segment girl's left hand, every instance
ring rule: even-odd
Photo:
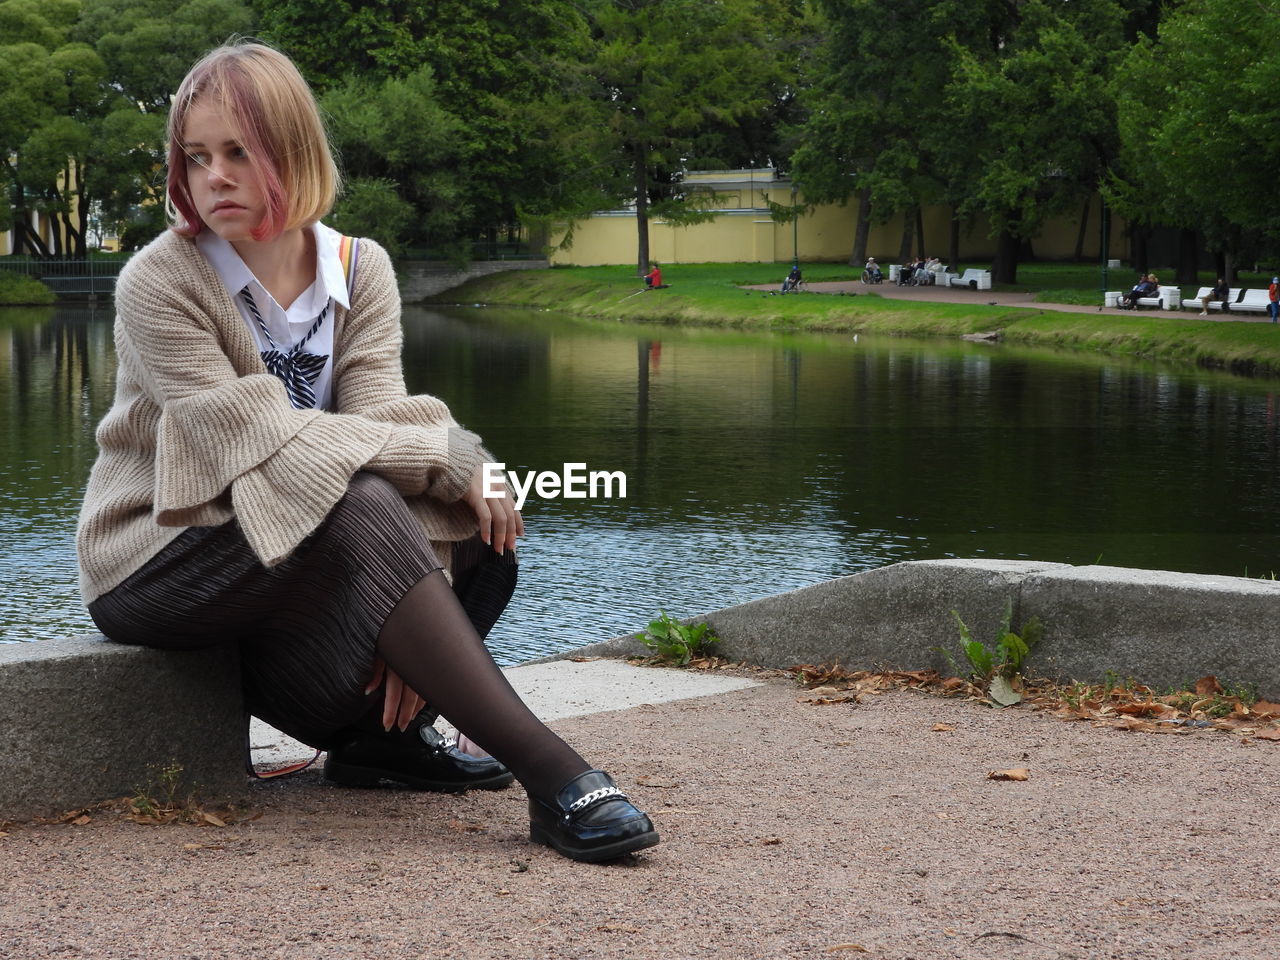
[[[385,730],[390,731],[395,725],[403,732],[426,704],[425,700],[407,685],[403,681],[395,672],[387,668],[381,657],[376,657],[373,675],[365,690],[366,694],[373,693],[385,678],[385,693],[382,722]]]
[[[523,537],[525,532],[522,518],[503,484],[501,496],[486,497],[483,471],[477,470],[463,499],[472,509],[477,518],[481,539],[501,555],[507,550],[515,551],[517,537]]]

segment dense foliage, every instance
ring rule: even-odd
[[[83,254],[97,225],[138,242],[162,227],[164,121],[170,93],[198,55],[233,35],[257,35],[292,55],[315,88],[341,159],[346,186],[333,217],[340,229],[375,236],[394,250],[463,258],[489,249],[517,231],[624,205],[636,210],[638,269],[648,262],[648,221],[697,222],[710,199],[682,182],[683,170],[775,165],[790,173],[808,202],[848,202],[854,237],[850,261],[863,261],[869,225],[902,215],[902,254],[924,251],[920,207],[939,203],[952,210],[952,252],[962,223],[982,223],[998,238],[997,279],[1014,280],[1018,260],[1048,217],[1085,206],[1100,191],[1131,225],[1136,240],[1155,225],[1181,228],[1192,251],[1202,243],[1230,258],[1261,260],[1280,255],[1280,214],[1265,194],[1280,174],[1280,0],[532,0],[0,0],[0,155],[9,203],[0,205],[0,228],[15,228],[18,252]],[[29,225],[37,210],[63,224],[50,250]],[[943,253],[943,238],[929,237],[929,253]],[[795,210],[778,201],[773,214],[788,217]]]

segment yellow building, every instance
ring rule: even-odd
[[[732,262],[789,262],[798,255],[799,261],[847,261],[853,249],[858,203],[819,205],[787,223],[772,219],[770,206],[787,208],[803,203],[803,196],[788,179],[779,177],[772,168],[689,172],[682,181],[687,188],[712,194],[716,216],[709,222],[682,227],[657,219],[650,220],[650,258],[661,263]],[[551,252],[552,264],[582,265],[623,264],[635,262],[637,243],[635,208],[598,212],[576,224],[572,246]],[[1082,213],[1051,220],[1033,244],[1036,256],[1047,259],[1071,259],[1075,254]],[[925,248],[914,253],[946,259],[951,245],[951,209],[933,205],[922,210]],[[986,222],[980,218],[961,225],[959,247],[962,261],[990,262],[997,246]],[[886,265],[897,260],[903,231],[902,214],[883,224],[871,224],[867,253]],[[1099,257],[1101,211],[1096,197],[1087,216],[1083,253],[1088,257]],[[1110,258],[1121,258],[1125,245],[1121,222],[1114,218],[1109,238]],[[563,226],[552,233],[552,244],[559,243],[567,232]]]

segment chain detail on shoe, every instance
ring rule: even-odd
[[[592,791],[584,795],[569,805],[566,817],[608,799],[614,799],[629,800],[628,796],[616,787],[610,786]]]

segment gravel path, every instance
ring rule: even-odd
[[[558,721],[554,727],[619,779],[659,825],[664,842],[625,864],[578,866],[528,842],[521,790],[458,796],[331,788],[314,774],[254,786],[250,807],[260,817],[226,827],[142,826],[101,811],[86,825],[10,826],[0,841],[0,958],[136,958],[683,958],[687,957],[1056,958],[1148,960],[1276,957],[1280,948],[1280,825],[1275,814],[1280,746],[1216,733],[1135,734],[1065,722],[1027,710],[1000,711],[907,691],[874,696],[861,704],[810,705],[796,686],[777,680],[732,693]],[[1027,782],[991,781],[989,770],[1027,767]]]

